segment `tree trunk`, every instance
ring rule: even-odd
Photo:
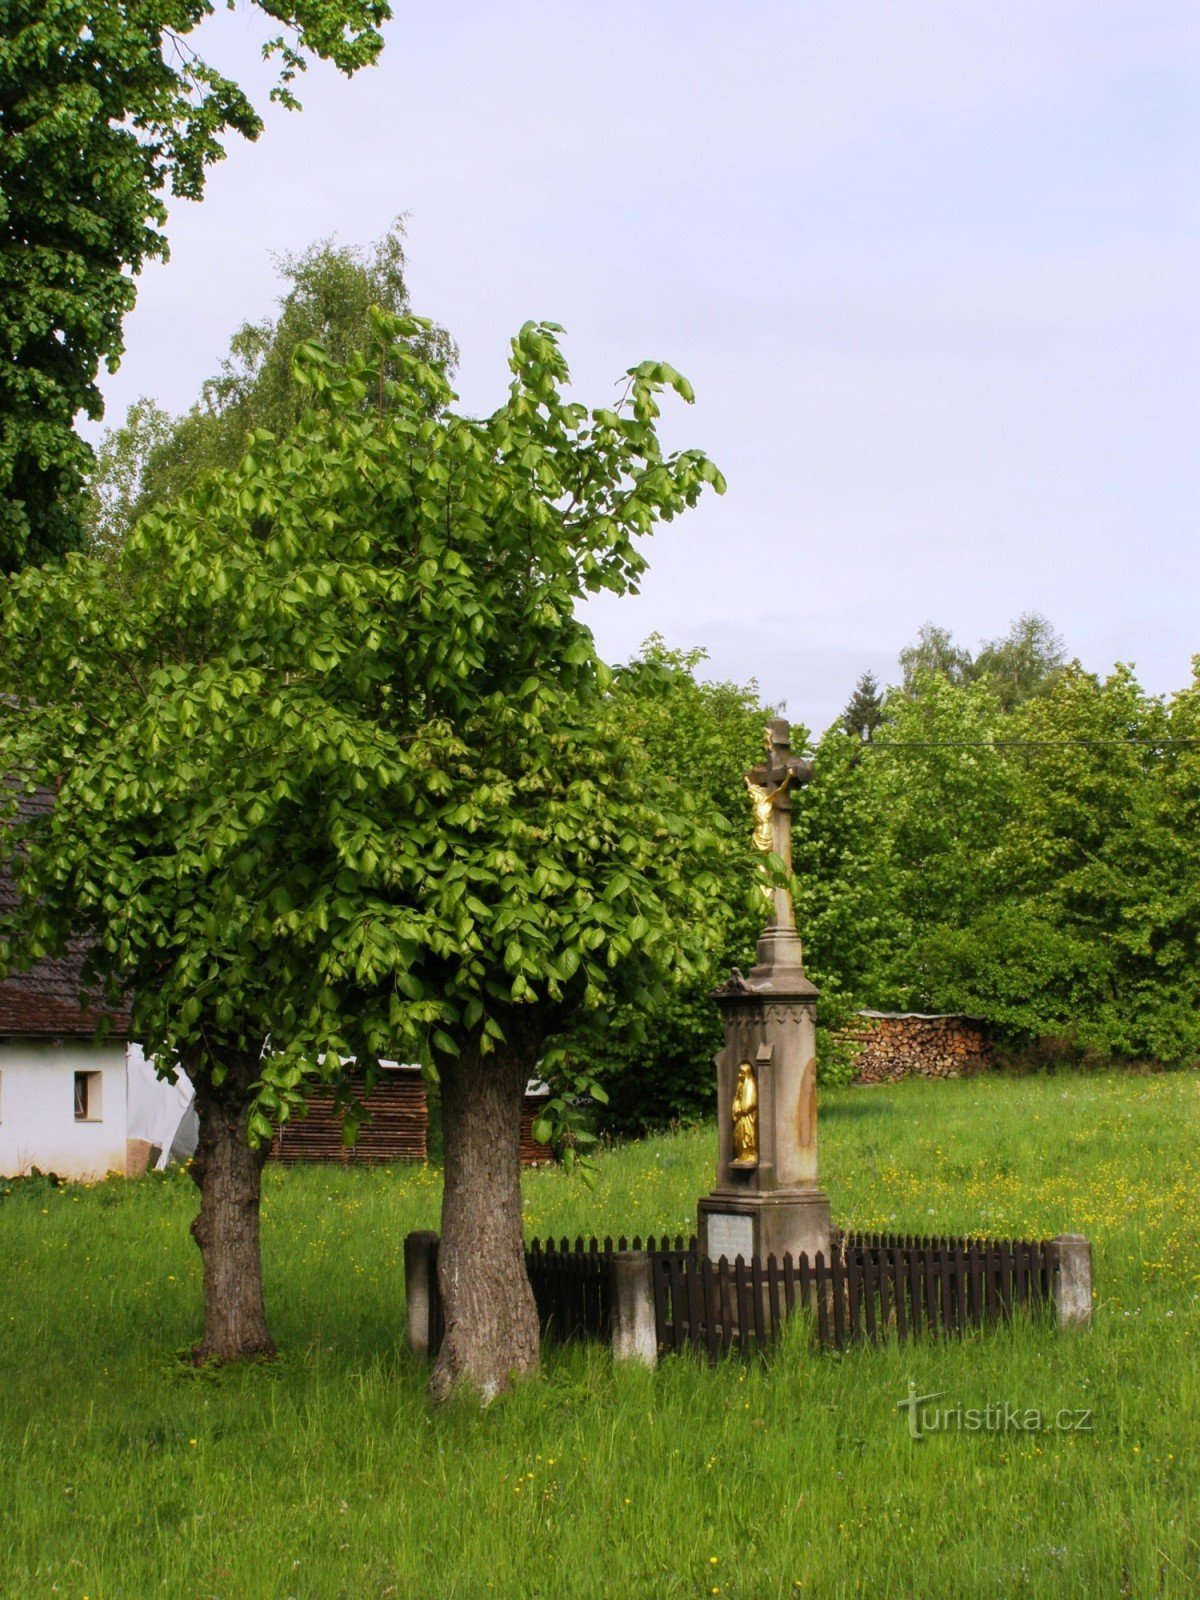
[[[471,1391],[485,1406],[517,1378],[536,1371],[539,1357],[539,1329],[536,1308],[525,1267],[520,1185],[520,1116],[532,1053],[519,1048],[512,1059],[485,1058],[473,1052],[445,1062],[441,1074],[444,1145],[444,1184],[438,1274],[446,1332],[430,1378],[430,1396],[439,1401],[460,1390]]]
[[[191,1355],[197,1364],[211,1359],[223,1363],[274,1356],[277,1351],[266,1324],[260,1245],[261,1176],[268,1147],[250,1148],[247,1135],[255,1065],[241,1062],[239,1071],[231,1066],[223,1083],[214,1088],[206,1072],[194,1078],[200,1137],[191,1170],[200,1191],[200,1210],[190,1227],[203,1259],[204,1333]]]

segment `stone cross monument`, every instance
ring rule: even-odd
[[[715,1189],[699,1201],[699,1248],[712,1259],[807,1253],[830,1252],[830,1202],[818,1186],[815,1023],[816,989],[805,975],[790,890],[776,886],[769,891],[772,916],[758,943],[756,965],[745,978],[737,969],[713,997],[724,1012],[725,1046],[717,1057],[719,1146]],[[789,723],[777,717],[767,727],[765,761],[745,775],[755,815],[754,841],[758,848],[779,858],[790,874],[791,790],[812,778],[812,763],[791,756]]]

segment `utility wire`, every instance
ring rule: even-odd
[[[868,748],[882,752],[893,750],[943,748],[1053,748],[1073,746],[1088,746],[1156,749],[1168,746],[1200,747],[1200,738],[1121,739],[1068,738],[1052,740],[991,739],[985,740],[876,741],[869,739],[857,741],[856,748]]]

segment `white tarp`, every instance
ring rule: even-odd
[[[156,1166],[162,1170],[169,1162],[185,1160],[195,1152],[198,1129],[191,1083],[179,1072],[173,1084],[159,1077],[139,1045],[131,1044],[127,1048],[127,1136],[144,1140],[161,1150]]]

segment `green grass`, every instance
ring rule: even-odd
[[[264,1215],[269,1311],[286,1356],[276,1366],[216,1377],[186,1373],[173,1356],[199,1329],[199,1260],[186,1232],[194,1193],[184,1177],[56,1192],[23,1184],[0,1204],[5,1296],[0,1321],[0,1593],[5,1597],[328,1600],[334,1597],[725,1596],[1191,1597],[1200,1592],[1200,1339],[1200,1077],[1102,1075],[923,1083],[826,1093],[822,1105],[823,1173],[839,1223],[910,1231],[1087,1232],[1095,1242],[1096,1320],[1091,1334],[1064,1335],[1028,1323],[954,1342],[819,1355],[793,1340],[766,1369],[732,1361],[715,1370],[672,1358],[656,1374],[614,1370],[602,1350],[551,1351],[542,1376],[480,1416],[462,1407],[431,1414],[403,1343],[403,1235],[436,1222],[439,1178],[432,1170],[270,1172]],[[712,1129],[658,1139],[605,1154],[592,1190],[554,1170],[527,1178],[530,1232],[687,1230],[711,1181]],[[896,1407],[911,1382],[951,1404],[1090,1409],[1092,1433],[939,1435],[914,1444]]]

